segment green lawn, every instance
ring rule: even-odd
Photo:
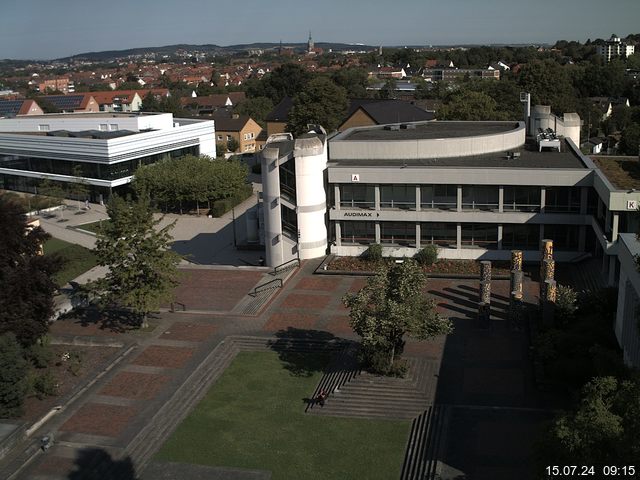
[[[176,430],[157,455],[159,460],[272,471],[273,480],[286,480],[298,478],[307,480],[346,479],[390,479],[399,477],[410,425],[409,421],[397,421],[337,418],[304,414],[303,399],[311,395],[322,374],[321,369],[327,357],[307,355],[308,362],[315,363],[311,376],[294,376],[274,352],[242,352],[194,410]]]
[[[97,265],[97,259],[94,253],[90,250],[81,246],[73,244],[55,238],[51,238],[44,243],[44,252],[46,256],[57,252],[65,261],[63,267],[53,278],[59,286],[63,286],[68,282]]]
[[[107,222],[110,220],[105,220],[101,221],[95,222],[79,225],[76,227],[79,229],[86,230],[95,233],[97,233],[101,225],[102,224]]]

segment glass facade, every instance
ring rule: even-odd
[[[530,186],[505,186],[503,190],[503,207],[504,211],[532,212],[536,212],[540,211],[540,207],[541,191],[540,187]]]
[[[545,195],[545,213],[580,213],[580,188],[576,187],[547,187]]]
[[[361,222],[355,221],[353,222],[342,222],[341,227],[341,242],[344,244],[362,244],[366,245],[375,243],[375,222]]]
[[[346,208],[356,208],[375,209],[375,189],[374,185],[344,184],[340,186],[340,206]]]
[[[462,247],[471,247],[489,249],[498,249],[498,226],[494,224],[468,223],[463,223],[461,229],[461,243]]]
[[[3,168],[50,174],[74,176],[74,169],[79,168],[84,178],[103,180],[115,180],[133,175],[136,169],[142,165],[148,165],[156,162],[189,154],[199,155],[199,147],[194,146],[156,154],[116,163],[105,164],[88,162],[83,162],[28,156],[0,154],[0,167]]]
[[[566,225],[563,224],[559,225],[545,225],[544,230],[544,237],[554,241],[554,249],[560,251],[574,251],[578,250],[579,226],[575,225]]]
[[[491,211],[498,210],[499,204],[499,188],[496,186],[468,186],[464,185],[462,189],[462,210],[484,210]]]
[[[409,185],[395,184],[393,185],[380,185],[380,207],[386,209],[406,209],[415,210],[416,206],[416,185]]]
[[[282,196],[295,203],[296,199],[296,182],[295,161],[289,161],[279,166],[280,186]]]
[[[540,242],[540,225],[534,224],[503,224],[502,248],[507,250],[509,249],[538,250]]]
[[[297,215],[295,211],[281,204],[281,214],[283,234],[291,239],[298,241],[298,236]]]
[[[380,222],[381,234],[381,243],[386,244],[406,246],[416,246],[416,228],[414,223],[408,222]]]
[[[456,248],[457,246],[457,227],[456,223],[432,222],[421,223],[421,244],[435,244],[443,247]]]
[[[421,209],[432,209],[455,210],[457,209],[457,185],[426,185],[421,187]]]

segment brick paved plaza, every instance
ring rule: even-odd
[[[162,313],[157,320],[157,327],[148,333],[121,332],[100,328],[99,324],[68,319],[58,322],[52,329],[53,335],[109,339],[134,346],[133,350],[68,409],[52,419],[46,428],[57,433],[58,444],[44,455],[38,456],[19,478],[44,479],[63,479],[80,466],[72,461],[81,452],[90,448],[101,448],[115,459],[128,455],[130,443],[213,350],[229,335],[271,336],[291,328],[306,331],[328,332],[329,336],[356,339],[350,329],[348,313],[341,300],[345,293],[358,291],[367,280],[361,277],[314,275],[313,271],[318,262],[306,262],[257,316],[231,315],[232,310],[251,289],[264,278],[264,270],[246,271],[200,269],[188,271],[177,291],[177,299],[195,310],[211,310],[212,314]],[[406,342],[405,357],[430,359],[442,364],[433,384],[436,402],[450,406],[448,432],[445,436],[442,461],[446,472],[462,471],[476,475],[470,478],[527,478],[530,461],[530,442],[523,437],[531,438],[550,404],[533,389],[527,351],[526,333],[509,331],[506,316],[508,281],[493,281],[492,328],[482,328],[475,320],[479,281],[431,279],[426,292],[436,300],[439,312],[453,319],[456,330],[451,336],[427,342]],[[536,303],[537,284],[528,280],[525,284],[526,301]]]

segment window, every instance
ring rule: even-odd
[[[108,129],[108,124],[100,124],[99,126],[99,130],[102,131],[107,131]]]
[[[296,212],[290,209],[284,205],[281,205],[281,214],[283,234],[293,240],[297,241],[298,237],[297,216]]]
[[[385,244],[404,245],[415,245],[416,237],[416,229],[414,223],[406,222],[380,222],[381,230],[381,243]]]
[[[46,124],[41,124],[38,126],[38,130],[41,131],[49,131],[50,129],[50,125]]]
[[[524,186],[504,186],[503,207],[504,211],[535,212],[540,210],[540,187]]]
[[[463,188],[462,206],[463,210],[497,210],[499,206],[499,189],[495,186],[465,186]]]
[[[461,245],[464,247],[473,247],[489,249],[497,249],[498,245],[498,227],[494,224],[462,224],[461,231]]]
[[[545,195],[545,212],[550,213],[579,213],[580,209],[580,193],[579,188],[571,187],[547,187]]]
[[[217,139],[218,141],[222,141],[223,139],[222,135],[217,135]]]
[[[344,244],[370,244],[375,242],[375,222],[362,222],[358,221],[350,222],[346,222],[341,222],[341,242]]]
[[[231,141],[232,140],[232,136],[231,135],[227,135],[226,137],[227,141]]]
[[[429,244],[433,244],[446,247],[457,248],[457,227],[456,223],[430,222],[430,223],[421,223],[421,245]]]
[[[540,240],[540,226],[536,224],[505,224],[503,227],[503,238],[502,243],[503,249],[539,250]]]
[[[544,237],[554,241],[554,249],[560,251],[577,251],[578,249],[579,226],[575,225],[566,225],[563,224],[559,225],[544,225]]]
[[[415,209],[416,202],[415,201],[415,197],[416,189],[414,185],[380,185],[380,207],[384,208]]]
[[[279,170],[281,193],[282,196],[294,202],[296,201],[296,183],[295,160],[290,160],[280,165]]]
[[[360,208],[375,209],[375,187],[371,185],[344,184],[340,186],[340,201],[341,207],[352,208]]]
[[[119,129],[119,128],[118,124],[110,124],[109,127],[110,131],[118,131]]]
[[[421,187],[421,208],[426,209],[432,209],[457,210],[457,185],[426,185]]]

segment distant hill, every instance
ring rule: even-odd
[[[145,47],[120,50],[114,50],[95,52],[87,52],[57,59],[58,61],[83,60],[102,62],[137,55],[143,55],[153,53],[157,55],[172,55],[181,50],[192,52],[196,51],[208,54],[219,55],[239,53],[243,51],[255,49],[262,49],[264,50],[276,48],[281,44],[265,42],[267,43],[256,43],[221,46],[213,44],[196,45],[190,44],[180,44],[157,47]],[[370,50],[378,47],[339,43],[317,42],[316,46],[323,49],[344,50],[352,49],[363,50]],[[292,47],[295,49],[302,49],[306,48],[307,43],[283,43],[282,47]]]

